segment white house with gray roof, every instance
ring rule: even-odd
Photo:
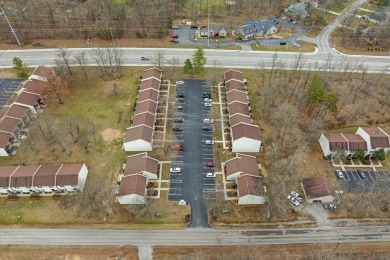
[[[239,27],[235,30],[235,35],[241,38],[242,39],[247,40],[253,38],[277,33],[278,29],[275,25],[274,21],[270,20],[261,20],[253,21],[252,19],[248,19],[245,24]]]

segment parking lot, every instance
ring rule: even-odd
[[[21,79],[0,79],[0,110],[1,110],[15,91],[22,81]]]
[[[338,177],[336,171],[335,174],[340,182],[340,188],[345,192],[365,192],[369,191],[380,192],[384,192],[389,191],[390,179],[390,171],[363,171],[365,178],[362,178],[357,171],[341,171],[343,178]]]
[[[206,139],[212,140],[212,128],[211,124],[203,124],[202,119],[207,117],[210,113],[211,108],[204,106],[202,95],[204,91],[211,92],[205,81],[199,80],[178,80],[184,82],[177,85],[176,94],[183,94],[184,98],[174,104],[176,108],[181,105],[180,109],[175,108],[174,119],[183,119],[183,123],[174,123],[174,128],[180,128],[182,131],[174,131],[177,142],[183,145],[184,151],[174,151],[171,160],[171,167],[178,167],[182,168],[181,173],[172,173],[170,174],[168,199],[178,201],[182,199],[190,203],[192,217],[190,227],[208,227],[208,219],[204,198],[213,199],[209,194],[214,194],[215,188],[215,178],[204,175],[209,172],[214,173],[214,167],[206,167],[206,162],[214,162],[213,157],[213,146],[205,144]],[[208,131],[204,131],[202,127],[208,127]]]

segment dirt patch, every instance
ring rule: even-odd
[[[103,260],[110,259],[137,259],[138,251],[136,247],[126,246],[121,248],[119,245],[115,247],[96,246],[96,247],[91,246],[89,247],[61,247],[21,246],[6,246],[0,247],[0,259],[17,259],[21,260],[28,259],[39,259],[43,260],[50,259],[79,260],[90,259]]]
[[[103,140],[107,142],[110,142],[114,140],[122,137],[124,135],[119,130],[110,128],[108,128],[104,130],[103,129],[102,134]]]

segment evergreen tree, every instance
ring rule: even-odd
[[[204,67],[206,63],[206,59],[204,51],[202,48],[198,48],[195,52],[192,59],[192,62],[194,70],[197,73],[199,73],[204,71]]]
[[[28,77],[28,75],[26,71],[27,66],[20,58],[16,57],[14,57],[13,60],[13,64],[14,64],[13,68],[14,68],[17,74],[17,76],[23,79],[27,79]]]
[[[190,59],[188,57],[185,61],[184,66],[184,73],[186,73],[187,74],[192,72],[193,68],[193,66]]]

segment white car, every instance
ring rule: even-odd
[[[340,170],[336,170],[337,177],[340,179],[344,179],[344,175],[343,174]]]
[[[184,81],[176,81],[176,84],[179,85],[184,84]]]
[[[150,58],[146,56],[142,56],[141,59],[142,60],[150,60]]]
[[[174,25],[173,24],[172,29],[180,29],[180,27],[176,25]]]
[[[204,98],[204,102],[211,102],[213,101],[209,98]]]
[[[390,71],[390,67],[385,69],[387,70],[385,71]]]
[[[211,107],[211,103],[209,102],[205,102],[204,105],[206,107]]]
[[[303,202],[303,200],[301,196],[296,192],[295,191],[291,191],[290,194],[294,197],[301,203]]]
[[[173,168],[170,168],[170,172],[173,173],[180,173],[181,172],[181,168],[177,167]]]
[[[300,204],[300,202],[294,197],[293,197],[290,193],[287,197],[290,202],[295,206],[299,206]]]
[[[205,144],[208,145],[213,145],[214,143],[214,141],[212,140],[205,140]]]
[[[212,123],[213,121],[213,119],[204,118],[202,121],[204,122],[202,123]]]
[[[208,172],[210,173],[205,173],[205,177],[210,178],[214,178],[215,177],[215,173],[214,173]]]

